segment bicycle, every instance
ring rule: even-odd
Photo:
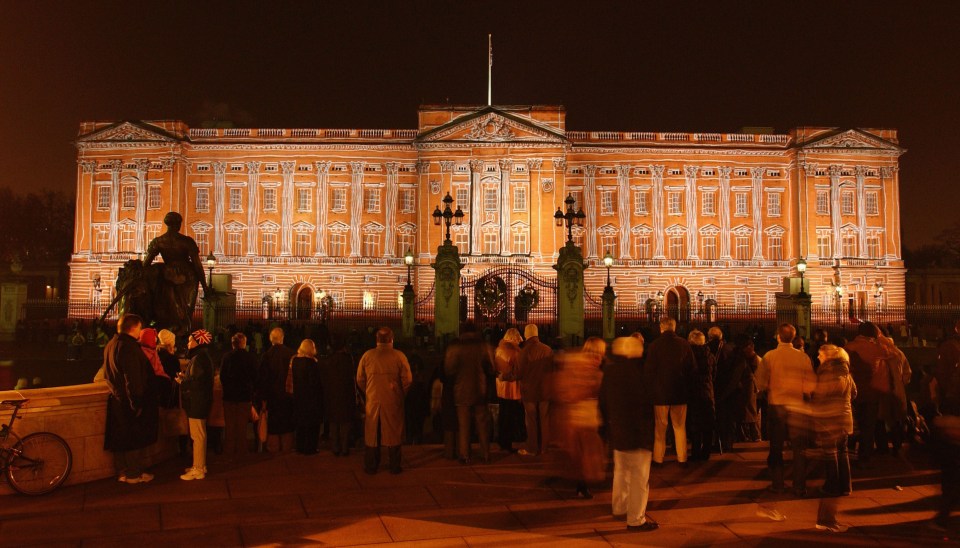
[[[0,407],[5,408],[13,407],[13,411],[8,423],[0,426],[0,472],[4,473],[11,488],[22,495],[43,495],[56,490],[68,478],[72,465],[72,454],[66,441],[58,435],[48,432],[34,432],[21,438],[13,432],[12,427],[21,409],[29,400],[0,400]]]

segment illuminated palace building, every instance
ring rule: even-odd
[[[197,240],[203,257],[213,252],[219,274],[229,274],[239,302],[254,302],[279,290],[294,303],[311,303],[322,291],[342,303],[395,303],[406,281],[405,253],[411,249],[415,256],[414,283],[420,296],[428,294],[434,277],[429,265],[443,236],[431,216],[448,192],[465,214],[462,225],[452,227],[451,237],[463,258],[466,280],[507,264],[555,280],[554,264],[568,232],[554,224],[554,214],[569,194],[586,216],[572,234],[591,267],[585,273],[588,294],[598,296],[606,282],[602,259],[608,251],[616,258],[612,271],[620,307],[643,303],[661,293],[681,305],[701,295],[723,305],[772,306],[785,276],[797,276],[797,259],[804,258],[814,304],[831,305],[837,285],[860,306],[872,306],[879,281],[884,304],[904,304],[904,282],[899,223],[898,147],[896,130],[800,128],[782,135],[768,132],[711,133],[567,131],[563,106],[454,106],[421,106],[417,129],[284,129],[190,128],[181,121],[82,122],[78,145],[76,230],[69,293],[75,300],[108,295],[121,262],[144,253],[150,240],[161,233],[163,214],[174,209],[184,216],[183,232]]]

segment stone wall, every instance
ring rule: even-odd
[[[16,391],[0,391],[0,400],[27,398],[31,401],[22,409],[14,426],[14,432],[21,437],[36,431],[48,431],[63,437],[71,448],[73,459],[72,469],[66,484],[82,483],[115,476],[112,453],[104,451],[103,446],[106,412],[107,387],[101,383],[74,386]],[[169,458],[177,453],[177,438],[161,436],[160,440],[148,450],[147,464],[153,464]],[[6,424],[11,414],[11,409],[0,409],[0,421]],[[0,495],[13,493],[4,480],[0,485]]]

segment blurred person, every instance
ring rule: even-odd
[[[285,335],[283,329],[276,327],[269,332],[270,347],[261,356],[258,374],[256,394],[260,410],[267,410],[267,436],[266,449],[270,452],[290,452],[294,449],[295,416],[295,407],[293,397],[286,389],[291,360],[297,354],[284,344]]]
[[[858,336],[846,345],[845,349],[849,355],[851,372],[858,388],[858,396],[854,404],[854,415],[859,431],[858,466],[869,467],[875,448],[876,433],[879,426],[881,400],[885,400],[891,394],[890,371],[887,361],[887,353],[878,341],[879,331],[872,322],[864,322],[858,325]]]
[[[524,331],[524,341],[517,359],[517,365],[513,374],[504,376],[505,380],[519,380],[520,392],[524,407],[527,436],[526,448],[520,450],[518,454],[535,456],[545,452],[550,442],[549,420],[549,401],[548,388],[549,376],[554,372],[553,349],[540,341],[537,324],[527,324]]]
[[[553,378],[551,413],[560,446],[573,463],[573,472],[577,481],[576,494],[581,498],[592,499],[588,484],[601,482],[605,475],[603,442],[598,433],[600,424],[598,402],[606,344],[600,337],[590,337],[585,342],[581,350],[564,353],[557,358],[557,371]]]
[[[796,349],[806,353],[806,344],[804,338],[798,335],[797,335],[792,342],[792,346]]]
[[[214,367],[208,352],[209,346],[212,341],[212,335],[203,328],[190,333],[188,340],[188,365],[178,378],[181,388],[181,396],[188,419],[190,437],[193,445],[193,464],[180,478],[187,481],[204,479],[207,472],[206,460],[207,446],[207,437],[206,424],[211,410],[213,397]]]
[[[247,436],[248,425],[250,421],[257,364],[256,359],[247,349],[247,337],[242,333],[235,333],[231,339],[231,350],[222,357],[219,377],[223,392],[224,426],[224,451],[229,456],[245,455],[250,451]]]
[[[934,398],[939,414],[932,420],[932,435],[934,454],[941,470],[941,483],[942,491],[937,512],[931,523],[934,528],[942,532],[949,531],[951,514],[960,504],[960,319],[954,324],[954,332],[939,345],[938,358],[932,374]]]
[[[663,464],[666,448],[666,432],[668,421],[672,423],[678,463],[684,468],[687,464],[687,446],[686,425],[688,390],[695,368],[694,357],[690,344],[676,334],[676,321],[671,318],[665,318],[660,321],[661,335],[649,345],[643,367],[645,377],[651,385],[656,421],[653,461],[657,466]]]
[[[688,341],[691,345],[695,365],[689,385],[687,424],[687,433],[691,444],[690,459],[695,461],[708,460],[711,452],[715,422],[715,397],[713,380],[715,376],[715,360],[706,344],[706,337],[700,330],[693,330],[688,335]]]
[[[826,476],[822,489],[824,494],[830,496],[847,495],[852,492],[852,484],[847,446],[847,437],[853,433],[853,421],[852,402],[857,396],[857,388],[849,369],[849,357],[845,350],[830,344],[822,344],[818,353],[818,360],[821,364],[817,372],[816,387],[812,393],[810,406],[817,443],[820,453],[826,464]]]
[[[806,451],[810,434],[809,413],[806,402],[816,386],[816,378],[809,357],[792,346],[796,333],[794,326],[782,323],[777,330],[779,345],[764,355],[756,375],[758,388],[767,392],[769,416],[768,423],[770,443],[767,461],[772,480],[771,491],[778,492],[784,491],[784,470],[783,449],[788,433],[793,454],[793,490],[796,497],[806,496]]]
[[[828,343],[829,335],[825,329],[819,328],[813,332],[813,339],[807,350],[807,353],[810,358],[815,371],[816,371],[819,366],[819,347]]]
[[[908,403],[906,391],[906,387],[910,384],[913,372],[905,355],[895,344],[892,338],[880,333],[876,339],[887,356],[886,361],[889,378],[890,391],[880,400],[876,443],[880,452],[885,454],[888,450],[888,441],[895,455],[899,453],[903,443],[906,424]]]
[[[513,443],[524,439],[524,412],[519,385],[518,381],[507,381],[502,378],[506,376],[513,376],[520,350],[521,336],[517,328],[509,328],[500,341],[495,352],[495,363],[497,375],[496,385],[499,404],[498,427],[498,445],[505,451],[514,452]]]
[[[319,441],[320,427],[322,420],[322,389],[320,385],[319,367],[317,360],[317,351],[314,341],[310,339],[303,339],[298,349],[296,356],[291,359],[289,377],[290,391],[293,395],[295,412],[296,434],[295,446],[298,453],[306,455],[316,454]]]
[[[365,452],[364,469],[367,474],[376,474],[380,461],[380,446],[387,446],[390,472],[394,474],[401,474],[401,447],[404,418],[404,397],[412,382],[412,374],[406,356],[393,348],[394,335],[390,328],[383,327],[376,331],[376,347],[363,354],[358,365],[356,380],[357,384],[366,396],[366,415],[364,429]]]
[[[124,314],[117,324],[118,332],[104,347],[104,376],[110,391],[107,404],[104,444],[104,450],[112,452],[119,481],[132,484],[152,481],[153,475],[143,471],[144,465],[144,449],[157,441],[159,425],[159,410],[155,391],[152,386],[153,369],[140,347],[138,340],[142,326],[142,318],[133,314]]]
[[[345,338],[335,334],[330,339],[331,353],[320,359],[320,382],[323,393],[323,412],[330,429],[330,440],[334,456],[348,456],[350,451],[350,436],[353,423],[357,416],[356,389],[356,366],[353,358],[347,350]]]
[[[445,353],[444,366],[445,373],[454,379],[453,389],[458,425],[457,450],[461,464],[469,464],[471,448],[471,422],[475,427],[480,447],[481,460],[486,463],[490,460],[489,447],[489,409],[487,405],[488,379],[493,377],[493,356],[489,347],[472,324],[465,324],[462,328],[462,334],[458,341],[450,346]]]
[[[646,514],[655,425],[654,408],[650,393],[650,385],[646,380],[642,370],[643,343],[635,337],[620,337],[613,340],[611,357],[604,369],[598,400],[605,434],[613,451],[614,463],[612,494],[612,513],[615,519],[626,519],[628,531],[652,531],[658,529],[658,523]]]

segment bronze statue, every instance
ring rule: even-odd
[[[168,231],[150,242],[143,262],[131,259],[120,270],[116,283],[117,294],[104,316],[119,301],[119,314],[136,313],[144,319],[145,323],[168,329],[180,336],[187,336],[191,329],[191,320],[197,297],[197,283],[203,288],[206,298],[213,294],[206,282],[197,244],[191,237],[179,233],[184,219],[179,213],[170,212],[163,218]],[[158,255],[163,259],[162,263],[152,264]]]

